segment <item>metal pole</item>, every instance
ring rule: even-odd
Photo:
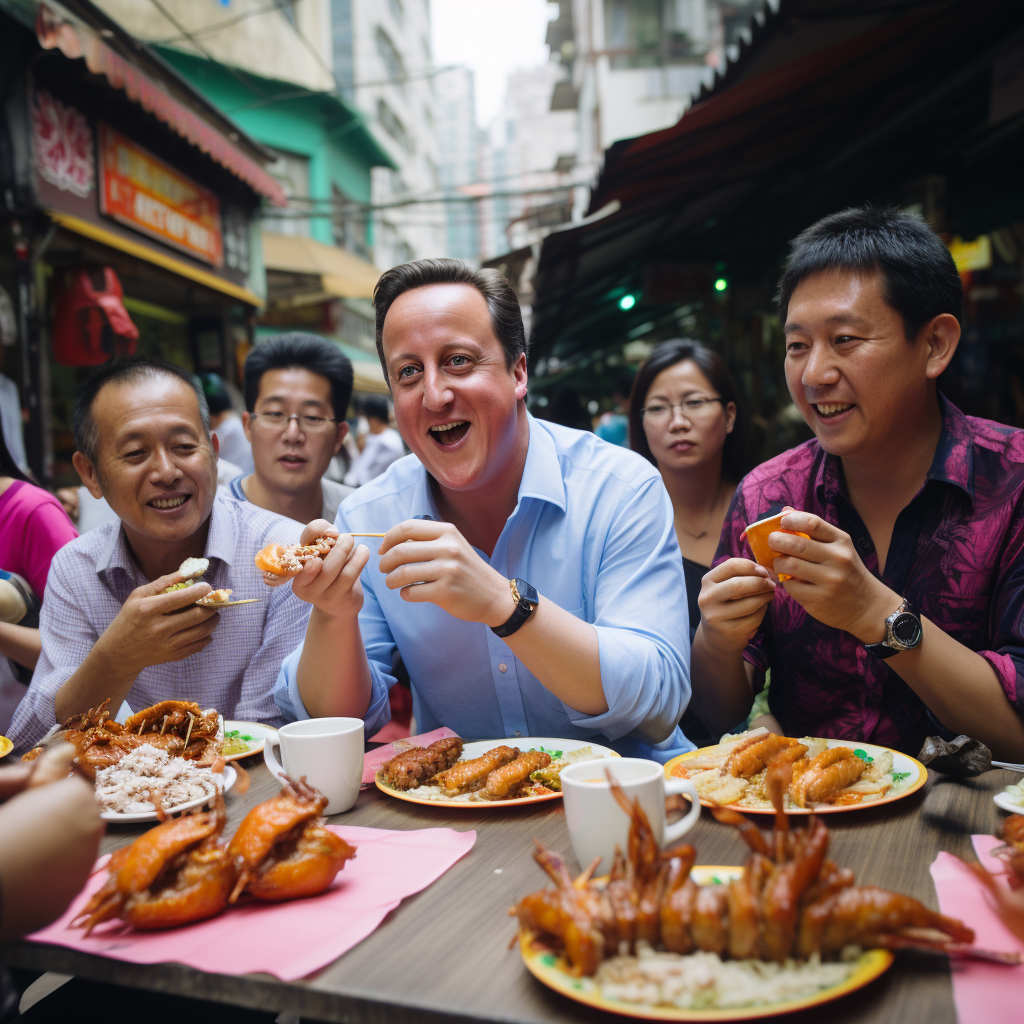
[[[21,220],[15,218],[12,222],[15,263],[15,276],[18,300],[18,329],[21,354],[23,392],[29,415],[26,436],[26,452],[29,466],[38,481],[46,480],[44,426],[41,379],[41,349],[35,305],[35,288],[28,240]]]

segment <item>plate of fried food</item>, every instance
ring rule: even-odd
[[[447,736],[426,747],[410,747],[381,766],[375,778],[377,788],[391,796],[414,803],[478,809],[485,807],[521,805],[561,798],[559,772],[569,764],[620,756],[610,748],[589,741],[543,737],[516,738],[514,746],[491,740],[464,743],[459,736]]]
[[[327,827],[322,814],[328,799],[302,781],[296,782],[286,777],[282,792],[250,810],[229,842],[221,837],[227,820],[223,798],[218,795],[206,811],[194,811],[169,819],[140,836],[134,843],[115,852],[107,864],[108,878],[76,916],[71,927],[84,926],[86,936],[99,925],[116,918],[125,924],[144,930],[172,928],[215,916],[245,894],[259,901],[276,902],[320,895],[357,851]]]
[[[785,779],[777,772],[769,784],[779,808],[774,831],[767,834],[736,812],[718,807],[717,819],[736,828],[751,852],[744,867],[696,866],[696,850],[689,843],[661,852],[639,802],[631,803],[614,780],[611,788],[631,820],[626,854],[618,853],[607,879],[592,879],[593,865],[574,880],[558,853],[538,847],[533,857],[555,885],[529,894],[516,904],[520,949],[526,968],[544,984],[576,1001],[620,1015],[672,1021],[717,1021],[768,1017],[826,1003],[870,983],[892,965],[892,949],[916,948],[958,956],[998,957],[973,948],[974,932],[961,921],[935,913],[914,898],[876,888],[856,886],[853,873],[827,859],[829,832],[822,818],[810,817],[805,828],[791,828],[781,809]]]
[[[766,788],[769,764],[792,765],[792,777],[785,792],[785,808],[788,814],[835,813],[872,807],[902,799],[924,786],[928,773],[919,760],[889,748],[864,742],[808,737],[799,738],[778,736],[762,728],[728,737],[727,741],[678,756],[665,764],[666,778],[687,777],[694,783],[705,807],[726,806],[749,813],[773,814],[772,802]]]

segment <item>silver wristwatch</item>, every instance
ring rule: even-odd
[[[904,598],[898,609],[885,619],[885,637],[881,643],[864,645],[867,650],[883,660],[896,654],[916,648],[921,642],[923,631],[921,621],[908,599]]]

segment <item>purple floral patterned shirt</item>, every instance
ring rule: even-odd
[[[757,467],[741,481],[726,518],[714,565],[730,557],[752,557],[749,546],[738,538],[746,525],[780,512],[785,505],[814,513],[848,533],[867,568],[953,638],[985,658],[994,669],[1013,708],[1024,716],[1024,445],[1024,431],[982,419],[967,417],[940,395],[944,427],[924,486],[897,518],[884,571],[879,575],[877,554],[866,527],[846,495],[838,461],[812,440]],[[755,667],[755,686],[770,667],[769,708],[789,735],[815,735],[875,742],[915,754],[928,734],[946,734],[911,688],[882,660],[869,653],[852,635],[816,621],[780,587],[744,657]]]

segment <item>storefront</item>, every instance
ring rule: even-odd
[[[4,374],[17,380],[28,415],[24,430],[30,463],[39,477],[60,482],[70,473],[71,415],[75,399],[89,373],[114,355],[135,353],[161,357],[195,371],[213,370],[236,380],[236,348],[247,348],[265,291],[258,218],[262,199],[283,203],[281,188],[264,169],[270,155],[147,50],[139,46],[89,3],[37,4],[31,29],[24,22],[25,4],[0,0],[4,54],[19,62],[4,82],[7,160],[0,167],[9,199],[0,231],[0,285],[14,301],[17,343],[5,348]]]

